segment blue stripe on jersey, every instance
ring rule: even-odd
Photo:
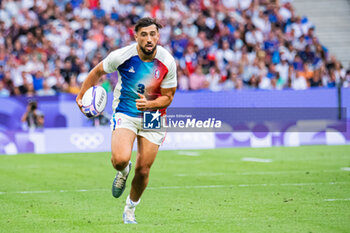
[[[116,122],[115,115],[117,113],[113,113],[113,131],[114,131],[116,126]]]
[[[137,109],[135,100],[139,98],[137,93],[144,94],[147,85],[153,77],[155,68],[155,65],[154,61],[150,62],[144,62],[137,56],[133,56],[118,67],[119,74],[121,75],[122,84],[121,87],[121,93],[119,99],[120,102],[115,110],[117,112],[121,112],[127,115],[134,117],[142,116],[142,112]]]

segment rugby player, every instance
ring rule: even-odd
[[[87,89],[98,84],[100,77],[108,73],[118,72],[118,81],[114,90],[113,108],[114,112],[111,121],[112,136],[111,147],[111,161],[113,166],[117,171],[112,187],[112,193],[114,197],[119,198],[122,194],[125,188],[127,179],[132,165],[130,161],[133,145],[136,138],[138,148],[135,169],[135,174],[132,181],[130,193],[127,197],[123,215],[123,220],[125,224],[133,224],[137,223],[135,217],[135,208],[140,203],[140,199],[148,183],[149,177],[150,169],[156,157],[159,147],[163,141],[165,136],[165,132],[161,131],[143,129],[142,121],[143,111],[156,110],[164,117],[166,109],[171,103],[177,86],[176,69],[176,64],[172,55],[164,48],[158,44],[159,38],[159,30],[162,26],[153,18],[146,17],[139,20],[135,26],[135,37],[136,43],[116,50],[112,52],[103,60],[90,71],[76,99],[78,106],[82,108],[82,98]]]

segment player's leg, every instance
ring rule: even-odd
[[[124,128],[116,128],[112,133],[112,140],[111,144],[112,146],[111,150],[112,154],[111,158],[111,162],[113,166],[116,170],[121,171],[127,167],[129,163],[131,156],[134,141],[136,137],[136,134],[132,131],[128,129]]]
[[[136,223],[134,212],[136,207],[140,203],[140,198],[148,183],[149,177],[150,169],[155,159],[158,152],[159,145],[151,142],[143,136],[137,136],[138,146],[138,152],[136,164],[135,169],[135,174],[132,183],[130,194],[127,198],[125,207],[123,215],[124,223]]]
[[[137,136],[138,144],[138,151],[136,164],[135,169],[135,174],[132,183],[130,194],[130,199],[136,203],[140,198],[148,183],[150,169],[155,159],[158,152],[159,145],[155,144],[151,142],[147,139],[141,136]]]
[[[113,115],[111,122],[112,134],[112,140],[111,144],[112,146],[111,150],[112,154],[111,161],[114,168],[118,171],[113,182],[112,188],[112,192],[113,196],[117,198],[121,196],[125,189],[126,181],[128,177],[129,173],[131,169],[131,164],[130,160],[132,151],[133,144],[136,137],[137,130],[133,119],[124,114],[118,113]]]
[[[119,128],[114,130],[112,134],[112,155],[111,160],[113,167],[118,171],[113,182],[112,189],[112,195],[117,198],[121,196],[125,189],[128,176],[131,169],[131,164],[130,160],[132,151],[133,144],[136,137],[136,134],[132,131],[128,129],[123,128]]]

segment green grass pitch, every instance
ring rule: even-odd
[[[27,154],[12,156],[0,156],[0,232],[43,232],[47,233],[62,232],[230,232],[306,232],[350,232],[350,146],[304,146],[300,147],[251,148],[235,148],[208,150],[174,151],[160,151],[151,170],[150,182],[136,211],[137,225],[123,225],[122,220],[122,213],[125,201],[130,188],[132,172],[127,183],[127,189],[120,199],[112,198],[111,187],[115,172],[110,163],[110,153],[52,154],[39,155]],[[244,158],[263,159],[262,161],[244,161]],[[135,161],[134,153],[131,161]]]

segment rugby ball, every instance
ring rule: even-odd
[[[82,109],[84,113],[88,118],[92,118],[97,116],[101,114],[105,108],[107,101],[107,94],[105,90],[105,89],[100,86],[91,86],[84,94],[82,100]]]

